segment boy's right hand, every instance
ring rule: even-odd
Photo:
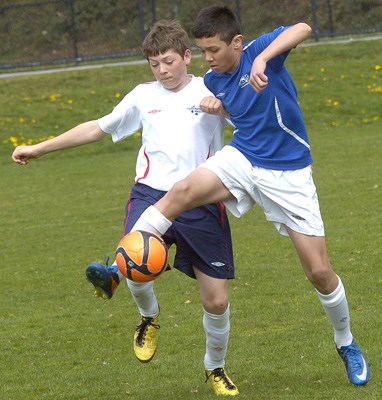
[[[28,146],[17,146],[14,151],[12,155],[12,157],[13,161],[21,165],[26,165],[29,161],[30,159],[37,158],[39,155],[36,150],[35,145],[32,145]]]

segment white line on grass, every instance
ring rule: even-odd
[[[104,68],[112,67],[116,67],[130,65],[139,65],[147,62],[146,58],[141,60],[127,61],[118,62],[114,63],[110,63],[87,65],[76,66],[70,67],[65,67],[53,69],[37,70],[32,70],[20,72],[6,73],[0,73],[0,78],[8,78],[24,76],[56,73],[63,72],[85,70]],[[382,36],[368,36],[364,37],[352,37],[344,39],[330,40],[323,40],[316,42],[312,42],[304,43],[299,47],[308,46],[313,46],[331,44],[343,44],[361,41],[382,40]],[[192,56],[197,58],[201,56],[197,54]]]

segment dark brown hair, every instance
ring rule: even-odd
[[[198,14],[193,24],[192,33],[196,39],[218,36],[223,41],[229,44],[235,36],[242,33],[240,22],[235,14],[227,7],[223,5],[212,5],[201,10]]]

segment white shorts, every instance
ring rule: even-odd
[[[249,210],[254,204],[258,204],[264,212],[267,220],[273,223],[280,234],[288,236],[284,225],[297,232],[315,236],[324,236],[324,227],[319,207],[317,192],[312,176],[312,171],[310,166],[297,170],[288,170],[284,171],[267,169],[252,166],[242,153],[232,146],[226,145],[223,149],[207,160],[199,167],[207,168],[216,174],[235,198],[224,203],[233,215],[239,218]]]

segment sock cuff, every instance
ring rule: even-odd
[[[344,287],[341,280],[339,276],[337,275],[339,282],[337,288],[331,293],[327,295],[321,293],[316,290],[321,302],[323,306],[330,307],[336,307],[345,297],[345,292]]]
[[[126,282],[128,287],[133,294],[139,294],[146,291],[147,290],[152,290],[151,288],[153,287],[154,283],[154,281],[144,282],[135,282],[128,279],[126,279]]]
[[[204,308],[204,318],[209,320],[212,325],[217,328],[222,328],[226,327],[229,322],[230,310],[230,305],[228,304],[227,308],[224,313],[220,315],[218,314],[214,314],[207,312]]]
[[[160,211],[153,206],[149,206],[141,215],[141,218],[149,225],[155,229],[157,234],[163,235],[171,226],[172,222],[165,217]]]

